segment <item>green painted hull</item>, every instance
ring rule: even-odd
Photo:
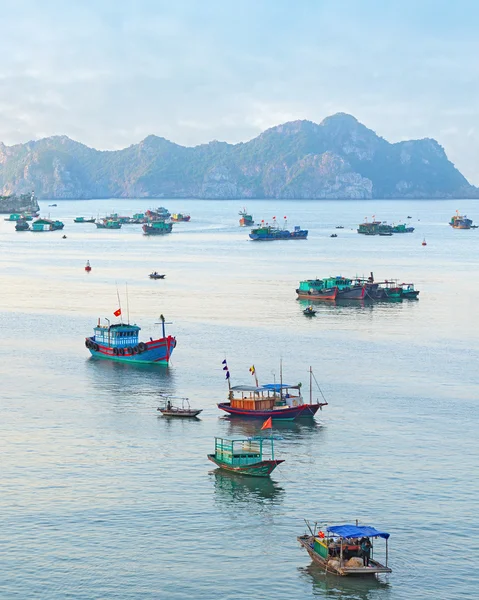
[[[278,464],[285,461],[281,460],[264,460],[250,465],[236,466],[226,463],[217,459],[215,455],[209,454],[208,459],[222,469],[239,474],[247,476],[262,477],[268,477]]]
[[[157,365],[168,366],[168,361],[164,360],[156,361],[135,359],[133,362],[129,357],[110,356],[100,355],[100,353],[95,353],[91,358],[97,359],[98,358],[103,360],[107,360],[125,363],[136,365],[140,364],[147,365]]]

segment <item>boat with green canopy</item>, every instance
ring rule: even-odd
[[[360,526],[357,521],[355,525],[347,524],[318,527],[318,523],[311,524],[305,519],[309,532],[297,538],[302,547],[304,547],[314,562],[320,566],[327,572],[342,576],[375,576],[379,574],[385,574],[393,572],[388,566],[388,541],[390,534],[376,529],[370,526]],[[379,538],[385,539],[385,560],[383,564],[374,557],[374,541]]]
[[[215,437],[215,450],[214,454],[208,454],[208,459],[222,469],[244,475],[259,477],[268,477],[275,468],[285,460],[276,459],[274,453],[274,439],[279,439],[272,436],[265,437],[259,436],[246,438],[225,438]]]

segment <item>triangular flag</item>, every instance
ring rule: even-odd
[[[270,429],[272,428],[272,417],[269,417],[263,424],[261,428],[261,430]]]
[[[227,363],[226,359],[222,361],[222,364],[226,365]]]
[[[227,371],[228,369],[227,365],[226,364],[223,368],[223,370]]]
[[[230,374],[228,370],[226,373],[226,379],[229,379],[230,378]]]

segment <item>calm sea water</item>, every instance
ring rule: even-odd
[[[457,208],[479,222],[479,204],[469,201],[329,201],[249,202],[248,207],[257,220],[284,219],[310,229],[309,240],[260,244],[248,241],[247,230],[238,227],[239,201],[162,201],[171,211],[190,211],[192,222],[175,225],[171,236],[144,238],[139,226],[125,226],[119,231],[100,231],[93,226],[72,224],[74,216],[137,212],[161,202],[126,200],[57,202],[56,209],[42,202],[42,213],[65,221],[65,232],[43,233],[14,232],[14,224],[0,221],[1,346],[0,454],[1,460],[0,597],[62,599],[257,599],[328,598],[372,600],[473,598],[477,596],[477,519],[479,490],[477,466],[479,323],[477,318],[479,230],[453,231],[446,223]],[[233,384],[252,383],[248,368],[254,363],[261,383],[278,380],[280,358],[285,382],[307,384],[310,364],[330,404],[311,424],[284,424],[274,428],[283,438],[276,449],[286,460],[266,482],[216,472],[206,458],[217,436],[255,434],[257,424],[225,419],[215,406],[227,393],[221,361],[227,356]],[[390,532],[390,562],[394,573],[380,582],[351,581],[321,574],[295,540],[305,529],[303,518],[332,524],[357,520]],[[114,319],[117,284],[126,310],[125,286],[128,282],[130,319],[142,326],[145,337],[158,334],[158,316],[164,313],[178,342],[170,368],[136,368],[89,359],[83,342],[100,316]],[[305,318],[294,293],[300,278],[335,275],[368,275],[372,270],[377,279],[393,278],[417,284],[421,299],[390,304],[321,305],[315,319]],[[190,397],[192,405],[205,408],[200,420],[181,422],[156,416],[161,392]],[[416,232],[387,238],[356,235],[355,226],[372,213],[382,220],[404,222],[409,214]],[[150,270],[167,273],[165,281],[149,281]],[[94,268],[89,275],[83,270],[87,258]],[[341,224],[337,239],[328,237]]]

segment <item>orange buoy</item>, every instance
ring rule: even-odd
[[[425,239],[423,239],[422,246],[426,246],[427,244]]]
[[[89,262],[88,260],[85,267],[85,271],[88,272],[92,271],[91,270],[91,267]]]

